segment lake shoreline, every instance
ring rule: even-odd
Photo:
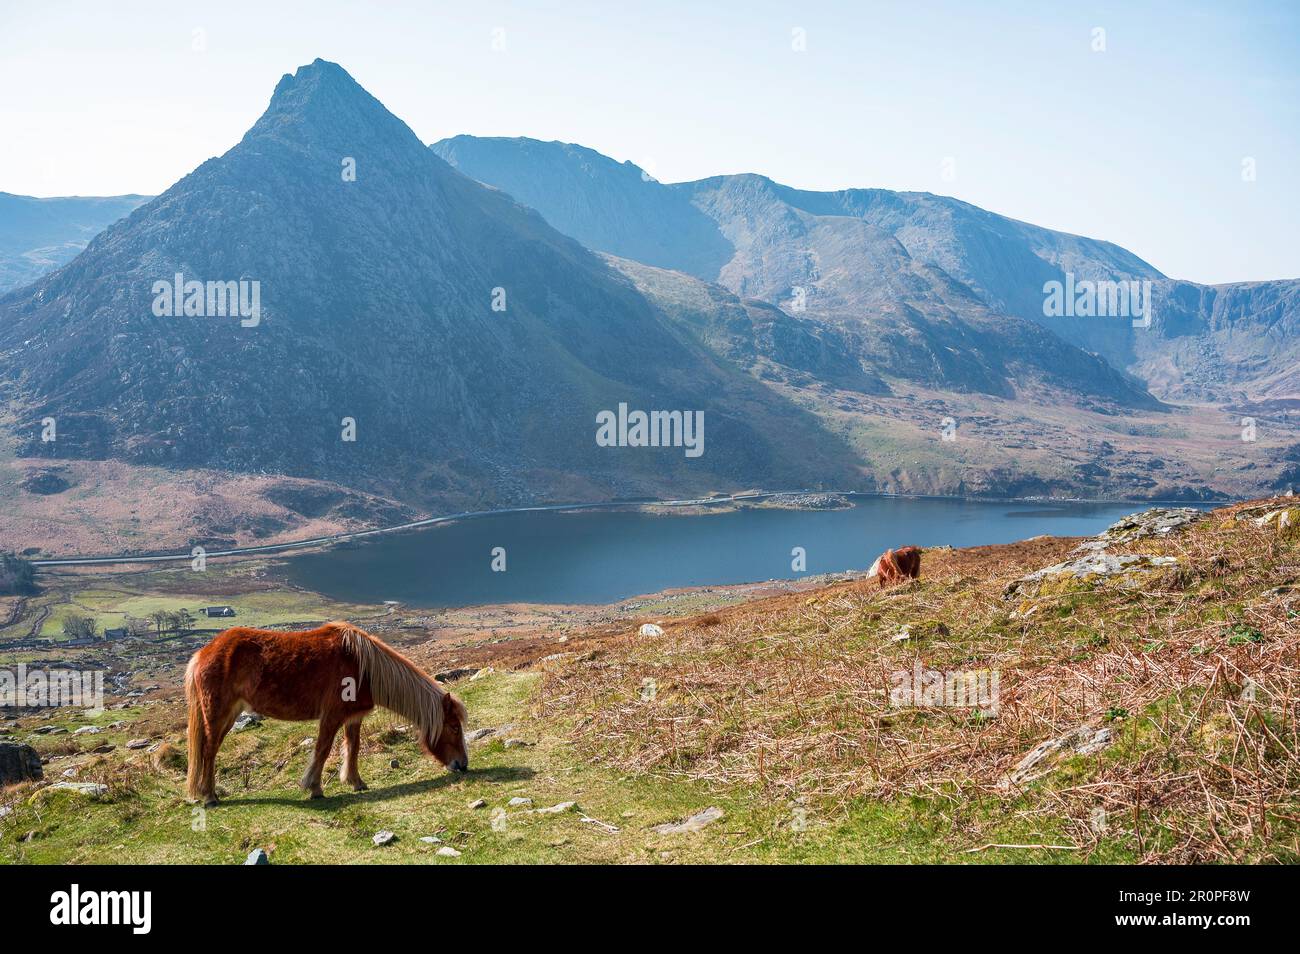
[[[856,491],[753,491],[712,497],[657,500],[636,499],[541,505],[431,516],[390,526],[367,528],[297,541],[227,548],[203,553],[204,558],[238,559],[315,552],[382,535],[399,534],[476,519],[537,512],[562,513],[610,512],[624,510],[649,514],[689,516],[732,512],[782,499],[814,496],[842,498],[850,502],[856,499],[875,500],[928,500],[983,504],[1105,505],[1131,504],[1144,509],[1159,506],[1225,506],[1234,501],[1220,500],[1105,499],[1032,496],[1015,498]],[[38,568],[146,565],[193,560],[194,552],[181,553],[132,553],[102,556],[72,556],[30,561]],[[828,508],[769,503],[765,509],[817,512]]]
[[[1074,537],[1094,534],[1136,510],[1130,503],[1075,503],[1032,501],[1010,504],[981,500],[851,496],[842,508],[823,497],[813,509],[763,506],[758,495],[685,502],[690,506],[654,509],[631,503],[615,508],[572,507],[525,510],[425,525],[437,534],[398,533],[302,553],[276,562],[280,577],[336,600],[371,603],[390,600],[406,605],[444,608],[509,603],[608,605],[646,593],[864,571],[883,550],[906,545],[963,547],[1011,543],[1038,535]],[[708,513],[711,521],[665,520],[665,516],[693,516]]]

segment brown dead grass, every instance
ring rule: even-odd
[[[1253,526],[1258,504],[1224,508],[1186,532],[1112,547],[1112,551],[1176,556],[1177,567],[1049,586],[1034,594],[1003,598],[1006,584],[1031,570],[1068,558],[1075,542],[1048,538],[1008,547],[927,553],[922,581],[882,592],[861,582],[766,600],[667,625],[663,638],[621,637],[603,640],[604,652],[584,662],[547,671],[539,704],[543,713],[567,720],[585,755],[632,772],[742,786],[775,801],[801,796],[844,810],[856,800],[920,796],[956,805],[976,803],[1056,815],[1086,852],[1099,843],[1098,808],[1108,820],[1105,837],[1122,839],[1135,857],[1146,861],[1295,860],[1300,854],[1300,751],[1298,679],[1300,663],[1300,558],[1296,537]],[[891,704],[890,689],[917,664],[927,670],[998,673],[1000,689],[995,717],[974,708]],[[1030,749],[1082,726],[1109,727],[1114,741],[1103,754],[1060,759],[1046,778],[1008,787],[1005,780]],[[926,635],[904,642],[890,640],[905,624]]]

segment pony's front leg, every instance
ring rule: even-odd
[[[361,723],[364,718],[364,713],[351,719],[344,724],[344,740],[343,757],[340,774],[340,780],[351,787],[355,791],[367,790],[368,786],[360,777],[357,761],[360,747],[360,735]]]
[[[302,788],[309,791],[312,799],[324,797],[320,782],[325,762],[333,746],[334,740],[342,721],[339,716],[328,714],[321,719],[313,757],[300,783]]]

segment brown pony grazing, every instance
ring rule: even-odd
[[[414,724],[424,750],[454,772],[469,769],[464,729],[468,714],[461,702],[392,647],[349,623],[334,621],[311,631],[285,632],[236,627],[222,632],[191,657],[184,680],[188,707],[188,795],[208,806],[216,805],[215,760],[220,745],[245,706],[272,718],[294,721],[320,720],[314,756],[300,783],[313,799],[323,797],[321,774],[339,728],[345,729],[341,780],[357,791],[367,789],[357,769],[361,721],[377,704],[393,711]]]
[[[888,550],[877,559],[868,574],[876,576],[881,589],[905,579],[919,579],[922,549],[915,546],[906,546],[895,550]]]

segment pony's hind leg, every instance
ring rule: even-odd
[[[344,725],[343,757],[340,773],[341,782],[350,786],[355,791],[362,791],[368,789],[366,783],[361,779],[357,763],[360,746],[360,735],[361,723],[364,718],[364,713],[348,720]]]
[[[218,804],[215,777],[216,773],[215,762],[218,751],[243,708],[243,700],[235,700],[224,712],[214,713],[211,719],[206,720],[206,737],[203,748],[200,776],[200,787],[205,807],[211,807]]]
[[[321,785],[321,778],[325,762],[333,746],[334,741],[342,721],[341,717],[328,713],[321,720],[313,757],[300,782],[301,787],[310,792],[310,798],[322,798],[324,794]]]

